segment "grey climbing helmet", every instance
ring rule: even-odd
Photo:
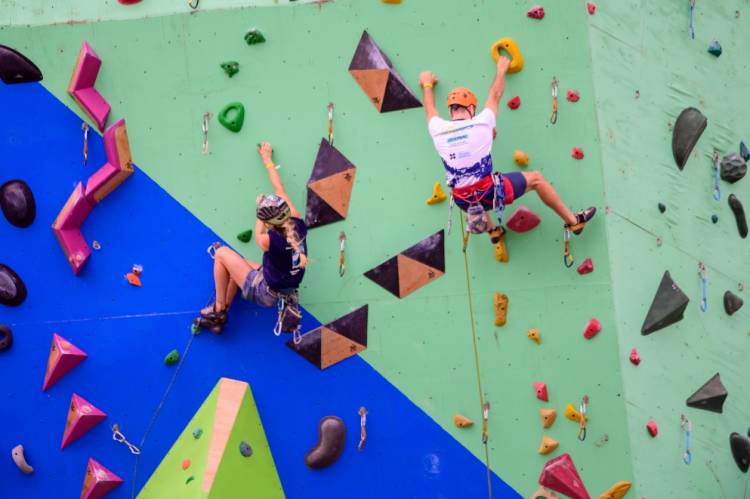
[[[260,197],[256,205],[256,215],[258,219],[271,225],[281,225],[291,217],[291,211],[289,205],[282,197],[275,195],[265,195]]]

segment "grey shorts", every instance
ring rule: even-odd
[[[242,295],[245,300],[251,301],[263,307],[272,307],[276,305],[278,300],[277,295],[270,289],[265,280],[261,269],[251,269],[248,274],[242,287]]]

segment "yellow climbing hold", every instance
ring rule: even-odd
[[[533,341],[537,344],[541,344],[541,338],[540,333],[538,329],[533,328],[528,330],[527,335],[529,339]]]
[[[508,296],[502,293],[495,293],[494,297],[495,317],[495,326],[503,326],[506,324],[507,316],[507,309],[509,301]]]
[[[400,4],[401,2],[401,0],[381,0],[384,2],[382,3],[391,4]]]
[[[556,409],[544,409],[544,408],[539,411],[542,422],[544,428],[548,428],[552,426],[556,419],[557,413]]]
[[[538,453],[542,455],[546,455],[554,451],[558,447],[559,443],[555,440],[545,435],[539,448]]]
[[[529,158],[527,153],[521,150],[515,150],[513,154],[513,159],[515,163],[519,166],[524,167],[529,164]]]
[[[580,413],[576,410],[573,405],[569,403],[566,407],[565,414],[566,418],[572,421],[579,422],[580,424],[581,417]],[[588,417],[584,415],[585,421],[588,421]]]
[[[598,499],[622,499],[627,493],[630,489],[632,485],[630,481],[619,481],[600,495],[599,495]]]
[[[473,426],[474,423],[468,418],[460,414],[456,414],[453,419],[454,423],[455,426],[459,428],[465,428]]]
[[[434,185],[431,197],[426,200],[427,204],[430,205],[436,204],[445,201],[447,197],[441,186],[441,182],[436,182]]]
[[[505,234],[503,234],[500,240],[495,245],[495,259],[500,262],[507,263],[509,260],[509,256],[507,251],[507,247],[505,241]]]
[[[501,50],[505,50],[511,58],[511,62],[507,72],[514,73],[521,71],[524,65],[524,59],[514,39],[507,37],[509,38],[503,38],[494,43],[491,49],[491,54],[496,64],[499,59]]]

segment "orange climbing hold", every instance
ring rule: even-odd
[[[548,428],[552,426],[556,419],[557,415],[557,411],[554,409],[544,409],[544,408],[539,411],[542,422],[544,428]]]
[[[137,273],[131,272],[126,275],[127,281],[132,285],[137,287],[141,287],[142,285],[141,281]]]
[[[523,167],[529,165],[529,158],[527,153],[521,150],[515,150],[513,154],[513,159],[516,164]]]
[[[537,344],[541,344],[541,337],[540,333],[538,329],[533,328],[528,330],[527,335],[528,338],[533,341]]]
[[[181,466],[182,470],[186,470],[190,467],[191,463],[191,460],[189,459],[184,459],[181,464]]]
[[[465,428],[473,426],[473,421],[466,417],[460,414],[456,414],[453,419],[454,423],[455,426],[459,428]]]
[[[428,198],[426,202],[429,205],[433,205],[444,201],[448,198],[442,188],[441,184],[439,181],[434,184],[432,195]]]
[[[580,423],[581,421],[581,415],[575,408],[571,403],[567,404],[565,414],[566,418],[572,421]],[[584,419],[587,423],[589,417],[584,415]]]
[[[630,489],[632,484],[630,481],[618,481],[608,489],[598,496],[598,499],[622,499],[627,493]]]
[[[542,455],[547,455],[554,451],[559,446],[559,442],[545,435],[539,448],[538,453]]]
[[[500,262],[507,263],[509,260],[509,256],[507,251],[507,247],[505,241],[505,234],[503,233],[500,238],[500,239],[495,245],[495,259]]]
[[[508,296],[502,293],[498,293],[496,292],[494,296],[495,320],[495,326],[505,326],[507,319],[507,310],[509,301]]]

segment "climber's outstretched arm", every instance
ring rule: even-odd
[[[435,103],[433,88],[437,83],[437,78],[431,71],[427,70],[422,72],[420,75],[420,86],[422,87],[424,96],[423,99],[423,103],[428,124],[433,117],[440,116],[436,108]]]
[[[279,174],[275,167],[272,157],[273,150],[270,143],[262,143],[259,147],[258,151],[265,165],[269,179],[274,189],[276,195],[280,196],[288,203],[293,217],[300,218],[300,214],[292,202],[286,191]]]
[[[497,116],[499,104],[501,98],[504,92],[505,78],[510,62],[509,58],[503,57],[499,57],[497,64],[496,75],[489,92],[485,107],[491,109],[496,116]]]

